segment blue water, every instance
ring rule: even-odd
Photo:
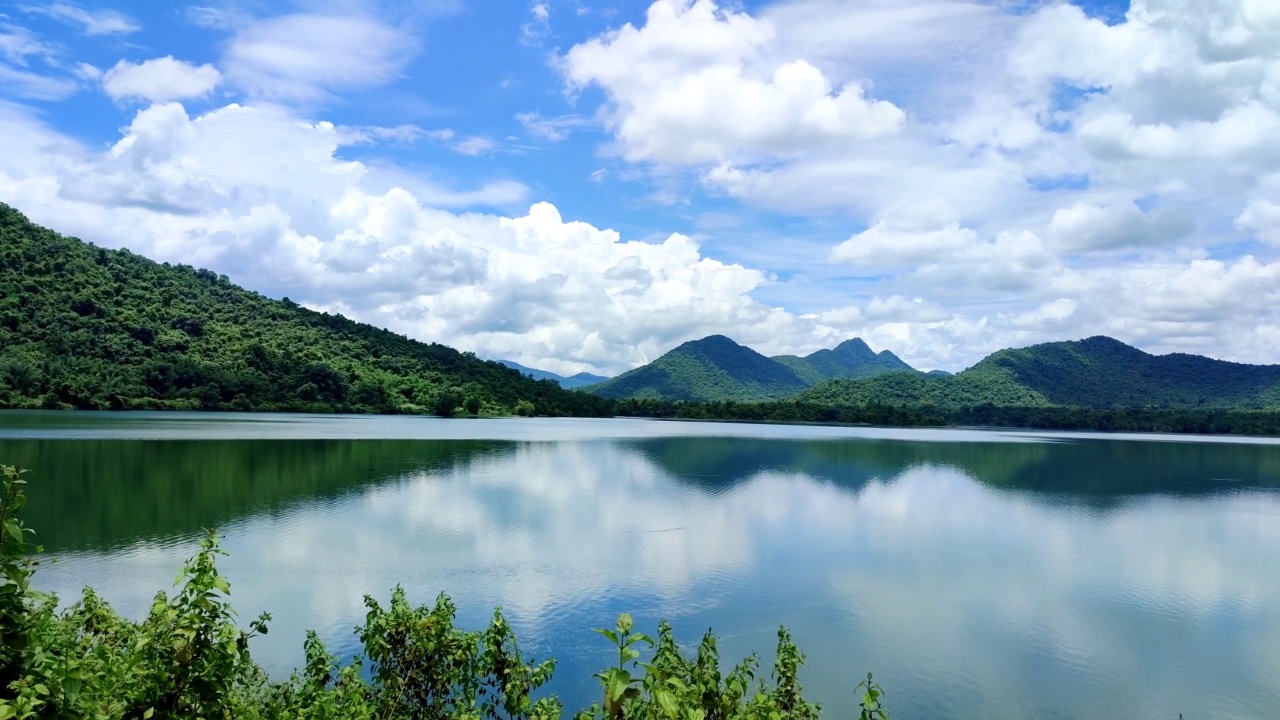
[[[339,657],[359,652],[352,628],[363,619],[366,592],[385,602],[397,582],[422,603],[445,591],[458,603],[461,624],[479,628],[501,604],[529,653],[559,660],[553,688],[574,710],[599,696],[591,674],[610,663],[608,645],[590,631],[628,610],[643,630],[668,617],[680,641],[693,643],[713,627],[726,660],[757,651],[768,664],[779,624],[785,624],[809,659],[801,680],[831,716],[848,715],[857,678],[874,670],[895,718],[1280,718],[1280,443],[1219,438],[860,429],[611,420],[471,420],[257,415],[0,413],[0,460],[32,466],[32,523],[58,561],[39,570],[36,583],[69,601],[90,584],[128,616],[142,617],[157,589],[168,588],[206,525],[218,525],[230,555],[221,562],[242,618],[273,612],[272,633],[255,641],[254,656],[279,678],[300,662],[303,633],[314,628]]]

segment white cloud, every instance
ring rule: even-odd
[[[669,177],[692,172],[706,189],[756,208],[817,219],[830,245],[809,241],[794,247],[794,277],[768,294],[801,299],[818,323],[898,344],[925,364],[950,363],[1007,345],[1108,333],[1155,351],[1193,351],[1257,362],[1275,362],[1277,313],[1249,299],[1263,290],[1276,259],[1270,246],[1280,244],[1275,199],[1280,193],[1280,65],[1280,5],[1252,0],[1188,3],[1171,0],[1134,0],[1126,16],[1108,25],[1069,3],[1010,4],[941,0],[780,0],[751,11],[717,8],[710,2],[653,1],[645,22],[602,34],[567,51],[558,66],[571,89],[597,85],[606,95],[600,110],[618,154],[652,168],[660,191],[672,193]],[[871,139],[825,137],[744,109],[747,98],[770,96],[776,69],[808,67],[828,90],[807,96],[830,99],[836,89],[855,82],[903,113],[889,131]],[[949,319],[872,321],[867,297],[915,297],[950,314]],[[824,311],[820,293],[804,283],[857,299],[854,305]],[[1178,299],[1194,281],[1210,288],[1194,302]],[[694,89],[707,103],[686,102],[682,89]],[[778,262],[784,252],[741,252]],[[787,103],[770,103],[787,118]],[[779,127],[777,138],[757,127]],[[1206,247],[1226,255],[1212,261]]]
[[[83,80],[90,81],[97,81],[102,77],[103,73],[99,68],[87,63],[80,62],[75,65],[75,74]]]
[[[943,206],[906,207],[848,246],[849,262],[879,263],[905,272],[886,280],[880,292],[840,310],[800,316],[753,298],[772,282],[764,270],[708,258],[693,239],[677,233],[644,242],[562,216],[554,206],[542,202],[512,215],[449,211],[442,208],[526,202],[527,187],[501,179],[471,190],[453,190],[391,166],[340,160],[334,153],[353,138],[352,130],[303,119],[279,107],[230,105],[194,117],[172,102],[141,110],[116,144],[104,153],[84,148],[13,106],[0,106],[0,199],[29,213],[36,221],[108,246],[125,246],[156,259],[211,267],[248,286],[490,356],[515,355],[564,370],[621,370],[652,359],[682,341],[722,331],[769,354],[812,351],[857,335],[924,368],[957,369],[1002,346],[1106,332],[1160,351],[1194,348],[1222,357],[1258,361],[1280,352],[1280,263],[1171,258],[1129,267],[1065,268],[1035,234],[1006,232],[991,236],[959,223]],[[1196,332],[1207,340],[1203,349],[1186,339]],[[964,307],[975,298],[1002,302]]]
[[[344,126],[337,128],[341,139],[339,145],[358,145],[385,142],[412,143],[424,138],[429,138],[435,140],[450,140],[454,135],[453,131],[448,129],[429,131],[412,124],[403,124],[389,127],[377,126]]]
[[[472,136],[455,141],[451,146],[456,151],[464,155],[480,155],[491,151],[496,147],[496,143],[489,139],[481,136]]]
[[[550,6],[545,2],[536,2],[530,8],[530,20],[521,26],[520,40],[524,45],[539,45],[550,33],[550,17],[551,13]]]
[[[1188,236],[1194,228],[1195,215],[1185,210],[1168,209],[1153,213],[1144,213],[1134,202],[1123,202],[1107,205],[1097,205],[1081,201],[1056,211],[1049,222],[1048,235],[1062,247],[1069,250],[1083,250],[1136,247],[1151,245],[1172,245]]]
[[[20,6],[23,11],[32,14],[41,14],[80,28],[85,35],[99,35],[129,34],[142,29],[135,21],[126,15],[117,11],[104,9],[92,11],[64,2],[55,2],[45,5],[26,5]]]
[[[155,258],[214,267],[241,282],[325,307],[346,307],[355,316],[428,338],[491,354],[530,353],[574,359],[585,367],[617,369],[656,356],[672,343],[723,328],[725,320],[769,333],[769,325],[790,320],[745,295],[765,279],[759,271],[707,259],[689,238],[675,234],[660,242],[624,241],[614,232],[563,220],[553,206],[538,202],[523,216],[455,214],[423,204],[441,199],[379,168],[333,157],[345,135],[329,123],[308,123],[278,108],[229,106],[192,118],[176,103],[140,110],[120,141],[105,153],[91,153],[46,129],[34,135],[30,119],[9,118],[8,128],[20,127],[31,152],[9,154],[0,169],[0,196],[46,223],[108,245],[124,245]]]
[[[207,96],[221,81],[221,73],[210,64],[195,65],[166,56],[137,63],[121,60],[102,76],[103,88],[114,100],[131,99],[144,100],[150,102],[164,102]]]
[[[78,91],[80,86],[73,80],[65,77],[52,76],[17,68],[4,64],[0,64],[0,86],[13,95],[19,97],[40,100],[62,100]]]
[[[26,29],[18,26],[0,23],[0,55],[6,61],[15,65],[23,66],[27,65],[27,58],[31,56],[48,57],[53,55],[53,48],[41,41]]]
[[[1265,200],[1257,200],[1250,203],[1235,222],[1240,229],[1253,233],[1259,238],[1273,245],[1280,246],[1280,204]]]
[[[630,24],[590,41],[574,46],[558,63],[568,83],[575,89],[598,84],[610,98],[605,122],[615,132],[627,159],[700,164],[747,158],[780,156],[830,143],[871,138],[895,132],[905,119],[901,110],[890,103],[869,99],[862,84],[852,81],[837,87],[817,68],[804,60],[770,63],[766,53],[775,36],[769,23],[746,14],[722,9],[709,0],[659,0],[650,7],[642,29]]]
[[[338,16],[299,14],[256,21],[241,29],[231,41],[223,61],[225,76],[252,96],[278,100],[315,101],[339,91],[384,85],[395,80],[416,49],[415,41],[402,30],[366,16]]]
[[[952,253],[978,243],[978,234],[971,229],[960,227],[957,222],[933,229],[919,229],[896,226],[892,221],[880,220],[868,229],[855,235],[834,248],[831,253],[832,261],[872,267],[914,266]]]
[[[24,28],[0,21],[0,88],[12,96],[40,100],[61,100],[78,91],[79,85],[74,79],[65,76],[59,67],[59,49],[45,42]],[[44,65],[41,70],[32,65]]]
[[[538,112],[526,112],[516,114],[516,119],[535,136],[548,141],[557,142],[567,139],[574,129],[593,126],[599,124],[590,119],[579,115],[569,114],[551,118],[542,118]]]
[[[185,11],[184,15],[189,22],[201,27],[217,30],[232,30],[247,24],[246,19],[234,12],[227,9],[207,6],[189,6]]]

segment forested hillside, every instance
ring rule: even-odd
[[[311,311],[286,300],[275,300],[244,290],[210,270],[160,264],[125,250],[107,250],[33,225],[15,209],[0,203],[0,407],[112,409],[210,409],[433,413],[607,414],[610,403],[586,394],[568,392],[552,381],[536,381],[502,365],[434,343],[423,343],[336,315]]]
[[[1084,407],[1234,408],[1239,409],[1280,408],[1280,365],[1255,365],[1227,362],[1190,354],[1152,355],[1108,337],[1098,336],[1079,341],[1046,343],[1025,348],[997,351],[967,372],[997,368],[1006,369],[1019,384],[1041,393],[1053,404]]]
[[[823,349],[802,357],[791,355],[776,356],[772,358],[790,368],[809,384],[816,384],[830,379],[871,377],[892,372],[917,372],[912,367],[888,350],[876,353],[858,337],[843,342],[833,349]]]
[[[1280,366],[1245,365],[1185,354],[1154,356],[1105,336],[1078,341],[1048,343],[1025,348],[998,351],[967,370],[952,376],[915,375],[900,373],[859,380],[837,380],[821,384],[799,395],[799,401],[831,405],[864,405],[868,403],[952,409],[977,406],[1159,409],[1189,410],[1212,409],[1253,410],[1280,410]]]
[[[776,361],[721,335],[713,336],[685,343],[646,365],[599,384],[588,387],[587,391],[604,397],[698,401],[757,401],[781,398],[802,391],[808,384],[789,368]]]

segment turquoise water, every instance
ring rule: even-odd
[[[863,429],[614,420],[479,420],[261,415],[0,413],[0,461],[33,468],[29,519],[56,562],[40,568],[36,584],[70,600],[90,584],[127,615],[141,617],[157,589],[168,588],[206,526],[219,527],[230,555],[222,564],[242,618],[273,612],[272,633],[255,641],[254,654],[277,677],[300,663],[304,632],[313,628],[340,657],[358,651],[352,628],[363,618],[366,592],[384,601],[397,582],[422,603],[445,591],[459,604],[461,622],[477,628],[501,604],[530,652],[560,661],[553,687],[571,709],[588,704],[599,694],[590,674],[610,663],[608,646],[590,631],[628,610],[643,630],[668,617],[681,641],[695,642],[709,626],[719,634],[725,659],[757,651],[768,663],[778,626],[785,623],[810,661],[801,680],[831,716],[848,715],[852,684],[869,669],[884,684],[894,718],[1280,718],[1280,443],[1215,438]]]

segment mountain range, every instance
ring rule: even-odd
[[[807,403],[835,406],[881,405],[951,409],[989,405],[1011,407],[1205,409],[1280,409],[1280,365],[1246,365],[1186,354],[1153,355],[1108,337],[1101,336],[997,351],[968,369],[953,375],[943,372],[920,373],[889,351],[874,352],[859,338],[804,357],[784,356],[770,358],[720,335],[683,344],[653,362],[584,390],[614,399],[705,401],[762,401],[792,398]]]
[[[896,374],[866,379],[836,380],[813,387],[798,396],[799,400],[823,404],[853,405],[869,403],[931,405],[945,409],[986,404],[1029,407],[1204,409],[1280,409],[1280,365],[1247,365],[1187,354],[1153,355],[1108,337],[1097,336],[1077,341],[1052,342],[1016,349],[1000,350],[960,373],[945,378]]]
[[[616,399],[625,398],[694,401],[751,401],[774,400],[795,395],[812,386],[837,378],[866,378],[889,373],[919,373],[888,350],[874,353],[861,339],[853,338],[832,349],[821,350],[803,357],[789,355],[767,357],[722,335],[713,336],[684,343],[650,363],[607,381],[584,388],[587,392]]]
[[[500,364],[516,370],[537,380],[550,380],[557,383],[565,389],[579,388],[599,383],[609,379],[608,377],[583,372],[570,376],[564,376],[551,372],[528,367],[509,360],[495,360]]]
[[[19,212],[0,202],[0,408],[288,410],[338,412],[578,415],[655,414],[665,401],[775,403],[750,412],[753,419],[787,419],[796,407],[807,408],[803,418],[864,422],[882,416],[884,407],[901,409],[901,418],[930,417],[959,422],[993,422],[982,417],[1017,418],[1018,414],[986,415],[971,410],[995,407],[1050,411],[1055,422],[1076,409],[1075,428],[1091,422],[1089,412],[1122,409],[1193,411],[1280,411],[1280,366],[1239,364],[1186,354],[1153,355],[1110,338],[1098,337],[998,351],[956,375],[918,372],[889,351],[875,352],[857,337],[806,356],[767,357],[720,334],[685,343],[648,364],[608,380],[583,374],[570,378],[478,358],[437,343],[421,342],[337,315],[312,311],[286,299],[275,300],[239,287],[211,270],[158,263],[125,250],[109,250],[33,225]],[[697,409],[698,417],[745,417],[721,406]],[[1248,431],[1276,432],[1269,420]],[[598,380],[575,391],[563,387]]]

